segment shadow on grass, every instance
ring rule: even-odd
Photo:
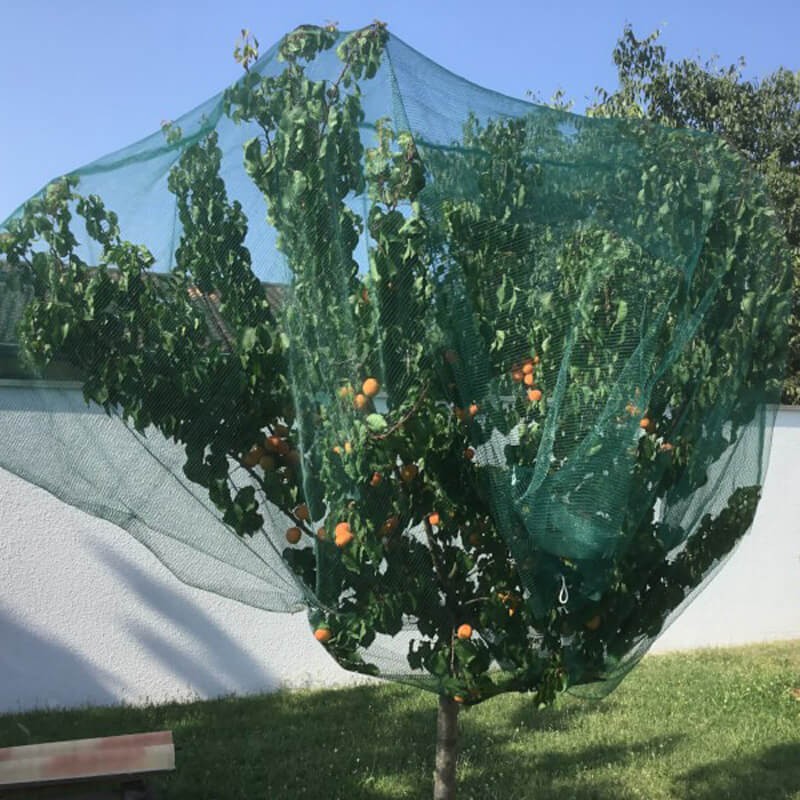
[[[176,730],[179,772],[164,783],[164,797],[173,800],[196,798],[304,797],[325,800],[416,800],[432,796],[436,697],[391,685],[378,688],[366,687],[340,692],[282,695],[259,699],[260,712],[253,713],[252,704],[230,699],[226,707],[202,703]],[[557,750],[539,731],[503,725],[488,735],[477,709],[462,719],[463,749],[459,771],[459,797],[465,800],[488,800],[511,797],[528,798],[594,800],[625,800],[629,797],[608,772],[608,767],[629,764],[654,752],[667,753],[676,746],[681,737],[657,737],[632,744],[592,743],[569,752]]]
[[[556,706],[537,710],[533,701],[527,702],[519,695],[509,695],[512,705],[506,716],[509,725],[521,727],[531,732],[548,732],[559,731],[566,732],[574,729],[587,717],[598,717],[607,715],[616,711],[617,705],[614,700],[607,699],[597,700],[580,700],[572,698],[560,698]],[[497,698],[502,702],[506,698]]]
[[[690,797],[694,800],[718,800],[722,798],[768,798],[772,800],[788,800],[796,797],[800,791],[800,743],[777,745],[755,755],[747,755],[709,763],[685,773],[676,780],[676,795],[683,797]]]
[[[392,684],[339,691],[289,693],[142,708],[93,708],[53,713],[36,712],[0,718],[0,726],[12,740],[19,721],[32,733],[32,742],[98,736],[159,729],[172,729],[176,746],[176,773],[155,779],[162,800],[242,800],[256,798],[327,800],[418,800],[432,795],[436,696]],[[553,730],[554,712],[550,712],[546,731],[514,724],[504,717],[508,709],[487,706],[463,715],[461,722],[463,750],[459,770],[459,800],[491,800],[508,797],[553,800],[628,800],[625,787],[616,786],[607,766],[629,764],[660,748],[662,753],[676,744],[667,737],[627,744],[593,742],[565,752],[555,742],[561,734]],[[568,707],[566,727],[579,710]]]
[[[642,797],[642,793],[619,784],[618,771],[646,762],[655,753],[665,757],[678,747],[683,736],[655,736],[632,742],[595,742],[576,747],[572,744],[563,749],[553,743],[563,741],[559,730],[549,727],[546,734],[537,730],[528,730],[517,736],[501,735],[494,739],[465,734],[461,759],[463,775],[459,787],[464,797],[485,800],[508,797],[531,798],[538,800],[625,800]]]
[[[436,698],[431,694],[391,684],[336,691],[288,693],[135,709],[106,708],[0,718],[0,730],[20,721],[40,740],[110,735],[141,730],[172,729],[176,745],[177,772],[156,781],[162,800],[249,800],[256,797],[280,800],[424,800],[432,795]],[[800,787],[800,743],[774,747],[756,756],[732,759],[686,771],[676,779],[653,765],[675,757],[687,747],[683,734],[634,736],[606,719],[601,725],[575,731],[583,717],[603,712],[604,705],[570,705],[537,717],[510,701],[499,699],[462,715],[462,752],[459,769],[459,800],[566,800],[632,800],[643,796],[643,770],[657,780],[658,796],[702,800],[788,798]],[[513,713],[523,714],[523,723],[514,725]]]

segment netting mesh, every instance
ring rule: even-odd
[[[257,60],[244,48],[244,79],[153,136],[78,171],[32,200],[6,223],[4,298],[25,298],[18,337],[23,355],[47,376],[66,362],[83,388],[33,383],[3,388],[1,466],[130,531],[184,581],[264,609],[308,610],[315,635],[345,667],[401,679],[474,703],[506,690],[535,690],[544,702],[563,686],[611,688],[711,576],[753,522],[784,368],[789,264],[759,183],[744,161],[714,137],[635,122],[589,119],[503,97],[459,79],[375,25],[350,35],[313,27],[300,28]]]

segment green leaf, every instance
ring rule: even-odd
[[[628,305],[626,301],[620,300],[618,303],[617,314],[614,322],[612,326],[612,330],[625,321],[627,317],[628,313]]]
[[[252,350],[257,342],[257,330],[251,326],[243,330],[240,341],[242,351],[246,353]]]
[[[383,415],[376,413],[372,413],[367,416],[365,420],[368,429],[373,433],[381,433],[387,429],[388,425]]]

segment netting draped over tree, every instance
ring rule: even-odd
[[[506,690],[535,690],[544,702],[563,686],[612,686],[710,577],[752,523],[762,485],[785,354],[790,279],[783,244],[758,180],[743,159],[712,136],[627,120],[588,119],[484,91],[435,65],[375,24],[349,35],[330,28],[301,27],[258,59],[249,40],[237,52],[246,72],[238,83],[153,136],[54,183],[4,224],[5,294],[29,297],[19,329],[20,349],[39,370],[66,361],[80,378],[91,412],[73,390],[33,385],[3,393],[0,465],[133,533],[182,579],[266,610],[308,609],[316,637],[347,668],[411,681],[470,703]]]

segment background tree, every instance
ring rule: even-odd
[[[506,691],[530,691],[541,706],[566,687],[616,682],[752,522],[760,490],[760,455],[769,421],[763,405],[780,387],[787,288],[779,240],[757,182],[720,140],[629,122],[580,120],[555,110],[531,108],[520,118],[481,118],[465,110],[462,137],[443,148],[401,121],[364,116],[363,89],[381,70],[389,33],[379,22],[343,38],[333,27],[303,27],[284,38],[278,51],[286,66],[276,74],[256,70],[257,45],[247,37],[237,51],[246,75],[225,94],[225,113],[256,132],[244,148],[244,169],[262,194],[290,276],[280,308],[271,306],[244,242],[249,222],[220,176],[222,155],[216,133],[186,141],[168,182],[183,229],[171,274],[156,278],[151,252],[122,238],[118,218],[95,196],[81,197],[72,178],[54,184],[11,225],[1,244],[11,270],[35,289],[19,335],[24,351],[39,366],[60,354],[83,371],[85,396],[143,433],[155,429],[184,448],[184,476],[205,489],[227,525],[240,537],[263,537],[274,558],[289,564],[307,600],[314,635],[346,669],[403,677],[440,695],[435,798],[454,797],[457,710]],[[77,255],[75,213],[103,254],[91,267]],[[336,67],[320,79],[319,62]],[[196,298],[211,300],[215,317]]]
[[[783,67],[761,80],[743,77],[744,59],[724,67],[714,59],[704,62],[698,59],[668,60],[665,47],[659,43],[659,31],[639,40],[630,26],[626,27],[613,52],[613,58],[618,70],[618,88],[612,92],[598,87],[596,102],[586,113],[596,116],[645,118],[664,125],[708,131],[720,136],[746,157],[763,176],[771,201],[781,218],[787,240],[792,250],[794,274],[794,302],[790,325],[791,332],[783,401],[792,404],[800,404],[800,74]]]

